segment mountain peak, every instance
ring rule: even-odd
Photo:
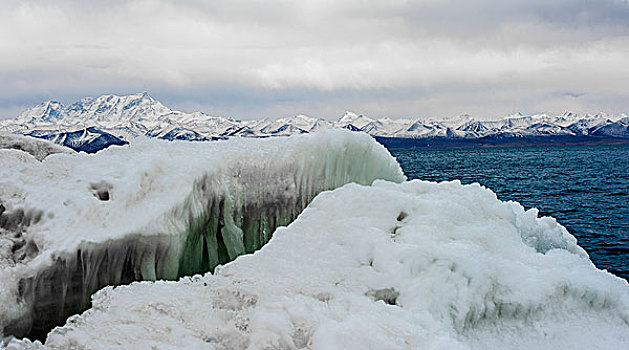
[[[173,113],[172,111],[154,99],[146,91],[134,94],[121,96],[112,94],[106,94],[95,98],[87,97],[81,99],[66,107],[56,100],[50,100],[27,110],[18,116],[17,121],[21,123],[36,123],[40,122],[51,123],[62,120],[67,124],[83,124],[87,121],[94,121],[104,123],[117,123],[136,119],[151,120],[157,120],[161,115]]]
[[[154,102],[156,101],[153,97],[148,94],[148,92],[144,91],[142,92],[130,95],[127,96],[148,101]]]
[[[373,121],[373,120],[360,114],[356,114],[356,113],[348,111],[346,111],[343,115],[338,121],[339,124],[351,124],[359,128]]]
[[[360,129],[364,128],[368,124],[373,122],[373,120],[360,114],[361,115],[348,111],[338,120],[337,124],[341,127],[353,129],[353,128]]]
[[[523,113],[519,112],[518,112],[508,115],[507,116],[502,119],[504,119],[519,118],[524,116]]]
[[[87,98],[93,101],[98,101],[101,103],[105,102],[110,103],[130,103],[133,101],[145,101],[148,103],[156,103],[157,101],[150,96],[147,92],[141,92],[137,93],[128,95],[122,95],[108,94],[102,95],[94,99],[92,98]]]
[[[339,120],[339,122],[344,121],[351,121],[356,119],[360,117],[359,115],[355,113],[350,111],[346,111],[341,117]]]
[[[565,111],[562,115],[562,117],[570,118],[578,116],[577,115],[577,114],[570,111]]]
[[[48,122],[54,122],[63,118],[63,113],[64,105],[60,102],[56,100],[49,100],[27,110],[21,113],[17,118],[18,121],[23,123]]]

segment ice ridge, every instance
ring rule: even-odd
[[[93,155],[82,154],[50,156],[40,163],[23,161],[14,155],[15,166],[0,170],[0,279],[2,286],[0,293],[0,334],[43,339],[52,327],[63,324],[68,316],[84,311],[90,304],[90,296],[102,287],[144,280],[173,280],[183,276],[206,272],[243,254],[255,251],[268,241],[277,227],[289,224],[318,193],[352,182],[370,185],[375,179],[404,180],[400,167],[384,147],[367,135],[337,130],[317,134],[270,139],[236,139],[209,143],[169,142],[146,138],[133,141],[131,145],[111,148]]]

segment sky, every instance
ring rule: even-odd
[[[288,117],[300,113],[334,120],[348,110],[374,117],[446,117],[466,113],[484,119],[516,113],[606,112],[616,114],[629,112],[629,4],[627,0],[432,0],[260,1],[222,0],[56,1],[0,0],[0,119],[16,117],[23,109],[53,98],[69,105],[81,97],[146,92],[172,109],[247,119]]]

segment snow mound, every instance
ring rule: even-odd
[[[68,148],[56,144],[52,142],[31,137],[25,136],[4,132],[0,132],[0,150],[9,149],[17,150],[25,152],[31,155],[35,158],[40,161],[51,154],[60,153],[74,153],[74,151]],[[6,167],[10,166],[6,166],[3,159],[2,165]]]
[[[124,284],[139,280],[174,279],[183,276],[206,272],[243,254],[253,252],[267,242],[276,228],[290,223],[320,191],[336,188],[349,182],[371,184],[375,179],[404,180],[400,167],[385,149],[368,135],[336,130],[310,135],[268,139],[237,139],[207,143],[171,142],[152,139],[136,139],[130,146],[114,147],[95,154],[56,155],[41,162],[32,162],[0,153],[16,166],[0,168],[0,328],[0,334],[43,338],[53,326],[63,324],[68,316],[89,308],[90,295],[105,286]]]
[[[377,180],[372,187],[350,184],[336,190],[320,194],[290,226],[278,229],[269,243],[256,253],[243,256],[209,274],[184,278],[177,282],[143,282],[115,288],[107,287],[93,296],[93,308],[81,315],[70,318],[65,326],[51,331],[46,342],[47,349],[89,348],[98,349],[158,348],[275,349],[619,349],[629,347],[629,286],[625,281],[595,267],[573,237],[552,218],[538,218],[535,209],[525,211],[517,202],[500,202],[492,192],[478,185],[462,186],[459,182],[435,183],[415,181],[397,184]],[[38,346],[15,341],[9,347]]]

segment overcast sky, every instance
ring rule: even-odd
[[[50,1],[0,0],[0,119],[14,117],[25,107],[53,98],[68,104],[82,97],[145,91],[171,108],[244,118],[283,117],[302,113],[318,117],[337,118],[347,109],[375,117],[438,117],[468,113],[478,117],[492,117],[519,112],[528,113],[543,112],[559,114],[567,110],[578,112],[629,112],[629,5],[626,0],[537,0],[311,1],[216,1]]]

